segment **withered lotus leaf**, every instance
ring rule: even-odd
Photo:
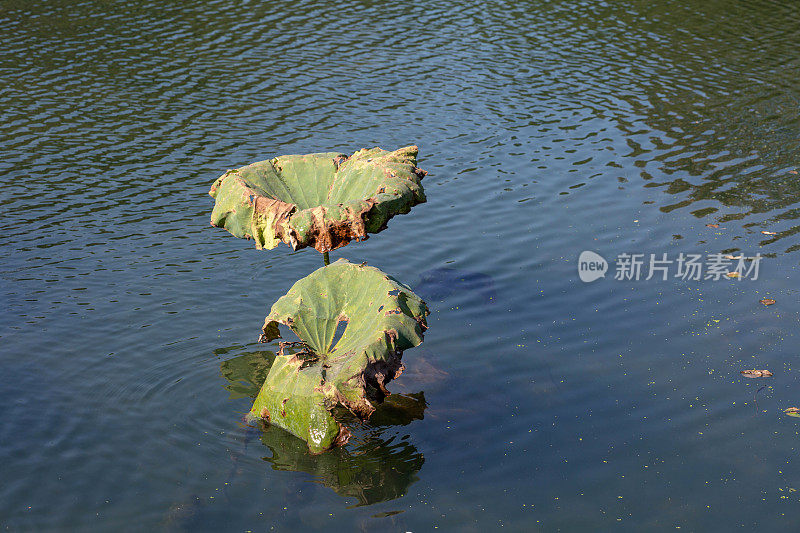
[[[378,148],[360,150],[349,156],[335,152],[281,156],[228,171],[214,182],[209,193],[216,201],[211,217],[211,225],[224,228],[236,237],[253,239],[257,249],[272,249],[283,241],[296,250],[310,246],[323,253],[347,245],[350,241],[368,239],[368,234],[382,231],[394,215],[408,213],[413,206],[426,201],[421,181],[427,172],[416,167],[417,145],[391,151]]]
[[[275,303],[265,321],[260,341],[266,342],[280,337],[279,324],[287,326],[300,338],[302,349],[296,354],[278,354],[250,412],[251,416],[266,420],[306,440],[312,453],[319,453],[347,441],[350,433],[336,421],[330,411],[339,404],[366,420],[388,393],[385,384],[401,374],[404,367],[401,362],[402,351],[422,343],[428,310],[424,302],[407,287],[376,268],[341,260],[321,268],[295,283],[290,290]]]

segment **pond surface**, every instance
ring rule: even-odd
[[[800,522],[800,420],[783,415],[783,409],[800,405],[798,262],[800,258],[800,13],[792,2],[367,2],[274,4],[220,0],[205,2],[91,2],[2,0],[0,4],[0,163],[4,220],[0,269],[0,526],[11,531],[226,530],[488,531],[631,529],[716,531],[796,528]],[[432,308],[425,343],[405,353],[406,374],[388,387],[399,395],[343,449],[314,458],[302,443],[278,430],[259,431],[241,422],[278,346],[255,344],[267,309],[294,281],[322,265],[314,250],[264,252],[209,225],[209,185],[226,170],[275,155],[418,144],[428,202],[392,220],[385,232],[331,254],[374,265],[416,288]],[[621,253],[763,255],[758,280],[613,279],[615,259]],[[605,278],[586,284],[578,278],[578,254],[594,250],[611,264]],[[747,380],[739,371],[771,369],[774,378]]]

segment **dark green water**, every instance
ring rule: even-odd
[[[547,530],[796,530],[800,522],[800,422],[781,411],[800,404],[798,265],[800,249],[800,10],[794,2],[736,1],[324,3],[61,1],[0,1],[0,200],[5,217],[0,239],[0,526],[11,531],[225,530],[512,531]],[[268,307],[297,280],[322,264],[314,250],[261,252],[209,225],[209,184],[226,169],[281,154],[401,146],[418,142],[429,202],[391,221],[386,232],[331,254],[376,266],[419,289],[432,309],[425,344],[403,356],[409,371],[389,387],[412,409],[403,415],[387,408],[344,449],[310,458],[300,442],[274,429],[262,434],[240,423],[276,346],[254,344]],[[758,281],[579,281],[576,257],[587,249],[611,259],[622,253],[765,253]],[[740,369],[770,368],[772,380],[745,380]]]

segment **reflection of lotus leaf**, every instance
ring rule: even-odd
[[[272,450],[272,457],[264,458],[276,470],[305,472],[314,476],[319,483],[330,488],[341,496],[356,498],[359,506],[368,505],[401,497],[407,492],[409,486],[418,480],[417,474],[424,464],[424,456],[407,440],[385,439],[371,435],[359,440],[358,445],[337,448],[324,454],[310,455],[307,446],[300,440],[279,428],[267,427],[262,435],[262,442]]]
[[[420,181],[426,172],[416,167],[417,146],[410,146],[390,152],[379,148],[359,150],[349,157],[337,152],[282,156],[229,171],[216,180],[210,191],[216,202],[211,217],[212,225],[225,228],[236,237],[254,239],[258,249],[272,249],[282,241],[297,249],[311,246],[324,253],[347,244],[352,240],[367,239],[367,234],[380,232],[395,214],[407,213],[414,205],[426,201]]]
[[[407,440],[394,438],[386,428],[407,425],[416,420],[422,420],[427,405],[423,391],[412,394],[391,394],[380,404],[367,422],[363,423],[345,411],[338,413],[345,422],[353,425],[357,437],[354,444],[332,450],[326,454],[310,455],[307,444],[293,435],[277,427],[259,424],[261,432],[256,427],[245,426],[241,438],[243,448],[257,434],[273,454],[264,458],[275,470],[305,472],[313,476],[317,482],[331,489],[341,496],[357,499],[357,505],[368,505],[401,497],[406,494],[408,487],[418,479],[417,475],[424,462],[423,455]],[[225,388],[237,394],[244,393],[251,397],[255,396],[271,364],[275,357],[274,352],[258,350],[244,353],[220,362],[221,375],[228,381]],[[184,529],[202,527],[203,511],[199,498],[193,497],[170,508],[169,525]],[[241,346],[216,350],[216,355],[222,357]],[[234,476],[239,466],[235,464],[232,471]]]
[[[356,445],[337,448],[325,454],[309,455],[307,446],[300,440],[279,428],[265,427],[262,436],[262,442],[272,450],[272,457],[265,459],[277,470],[302,471],[313,475],[319,483],[330,488],[343,497],[352,497],[358,500],[357,506],[367,505],[402,497],[412,483],[418,480],[417,474],[424,463],[423,455],[408,440],[397,440],[383,436],[381,431],[375,431],[378,426],[406,425],[415,420],[423,419],[426,406],[424,394],[420,393],[406,395],[391,394],[379,405],[367,424],[359,431]]]
[[[299,281],[275,303],[265,321],[261,341],[268,341],[280,337],[278,323],[289,326],[303,343],[305,349],[295,354],[277,356],[251,411],[252,416],[264,418],[306,440],[312,452],[319,452],[346,441],[349,434],[334,419],[330,411],[337,405],[342,405],[361,418],[367,419],[374,410],[373,402],[381,402],[388,393],[384,385],[402,372],[401,352],[422,343],[428,308],[409,288],[375,268],[339,260],[333,264],[319,269]],[[335,337],[341,325],[346,326],[337,342]]]
[[[409,394],[390,394],[380,406],[376,410],[370,418],[369,425],[377,427],[407,425],[416,420],[420,420],[424,418],[424,411],[427,405],[423,392]]]
[[[273,351],[254,351],[223,361],[220,366],[221,375],[230,382],[225,388],[229,391],[231,399],[252,397],[256,394],[263,383],[268,373],[275,356]]]

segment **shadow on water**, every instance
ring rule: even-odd
[[[239,459],[256,436],[272,453],[262,458],[275,470],[307,473],[314,477],[313,481],[329,488],[341,496],[358,500],[354,506],[364,506],[395,499],[404,496],[411,485],[418,480],[417,475],[424,462],[424,456],[404,437],[398,437],[389,428],[407,425],[414,421],[423,419],[427,405],[423,391],[412,394],[390,394],[376,410],[368,422],[362,422],[344,409],[337,409],[337,418],[350,429],[353,435],[347,445],[318,455],[310,455],[307,443],[280,428],[259,423],[258,427],[246,426],[241,439],[243,451],[231,457],[234,463],[229,482],[240,472]],[[231,398],[255,398],[275,358],[275,352],[267,349],[248,352],[223,361],[220,366],[222,376],[228,383],[224,386],[231,394]],[[223,356],[242,347],[215,350],[216,355]]]
[[[475,294],[485,303],[494,303],[496,299],[495,284],[493,278],[487,274],[451,268],[433,268],[422,273],[419,280],[414,285],[414,290],[428,302],[441,301],[458,292]]]

